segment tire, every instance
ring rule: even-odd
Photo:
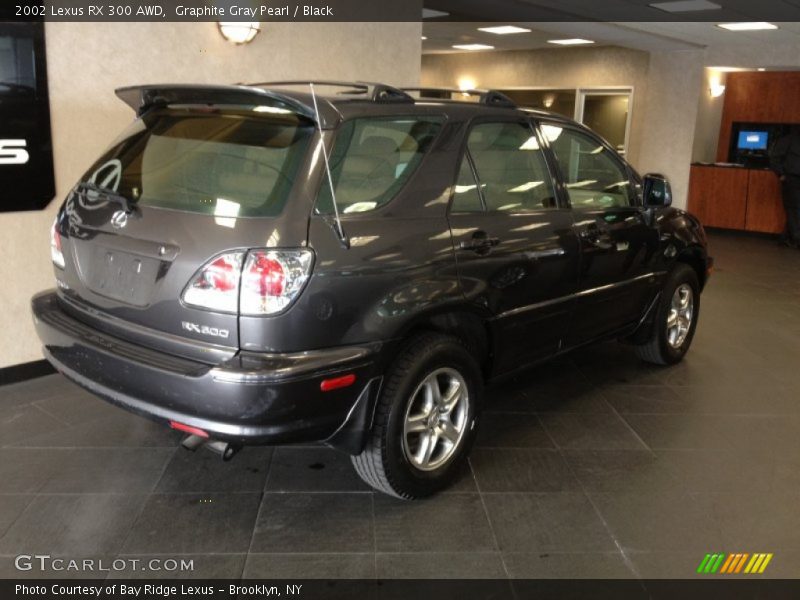
[[[696,272],[686,264],[679,263],[669,274],[663,288],[652,328],[650,339],[636,347],[637,355],[646,362],[661,365],[672,365],[681,361],[691,345],[698,321],[700,309],[700,288]],[[691,314],[687,319],[683,305],[688,290]],[[676,320],[670,321],[673,316],[674,300],[679,302],[680,310]],[[687,325],[684,332],[682,325]]]
[[[473,356],[457,338],[437,333],[423,333],[408,339],[387,372],[376,406],[372,429],[363,453],[351,457],[356,472],[370,486],[389,495],[404,499],[415,499],[429,496],[447,487],[461,474],[476,432],[482,389],[482,379],[479,365]],[[440,403],[435,402],[435,388],[440,390]],[[451,399],[451,411],[446,413],[446,399]],[[453,390],[461,390],[460,396]]]

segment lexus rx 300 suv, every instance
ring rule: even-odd
[[[520,109],[498,92],[481,92],[474,103],[431,98],[383,85],[316,83],[300,87],[284,84],[232,86],[160,85],[119,89],[116,94],[137,111],[137,118],[71,189],[52,227],[51,249],[57,287],[32,299],[34,317],[47,359],[66,377],[111,403],[187,433],[186,447],[208,446],[228,458],[244,445],[319,441],[349,453],[356,471],[369,485],[400,498],[420,498],[444,488],[458,475],[478,429],[484,384],[585,344],[610,338],[626,340],[645,361],[666,365],[680,361],[691,344],[698,320],[700,295],[711,268],[703,228],[692,215],[672,207],[670,185],[659,175],[640,176],[602,139],[578,123],[552,113]]]

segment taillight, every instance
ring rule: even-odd
[[[268,315],[280,312],[290,305],[301,291],[310,273],[314,256],[310,250],[254,250],[249,252],[234,252],[223,254],[209,261],[194,277],[183,294],[183,302],[188,305],[209,310],[250,315]]]
[[[58,219],[56,219],[51,227],[50,236],[50,241],[51,257],[53,264],[59,268],[64,269],[65,267],[65,261],[62,250],[62,243],[60,234],[57,227]]]
[[[243,270],[239,313],[246,315],[266,315],[280,312],[290,305],[300,293],[310,274],[314,256],[310,250],[255,250],[248,253]]]
[[[189,305],[210,310],[235,313],[238,309],[238,295],[241,270],[244,252],[233,252],[218,256],[205,265],[195,276],[187,287],[183,295],[183,301]]]

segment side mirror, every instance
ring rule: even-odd
[[[649,173],[644,176],[643,181],[643,202],[645,207],[667,207],[671,205],[672,201],[672,192],[670,183],[665,176],[655,173]]]

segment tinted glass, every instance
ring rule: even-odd
[[[260,114],[251,110],[202,112],[176,109],[150,112],[136,122],[90,169],[85,179],[116,191],[142,205],[227,217],[272,216],[279,214],[286,201],[314,131],[312,123],[292,114]]]
[[[338,132],[330,158],[331,170],[338,210],[343,214],[363,212],[373,210],[389,202],[411,176],[430,147],[441,126],[441,118],[392,117],[388,118],[367,118],[351,120],[343,124]],[[327,214],[332,212],[331,192],[329,183],[326,179],[322,185],[317,203],[317,212]]]
[[[525,123],[488,123],[475,126],[469,134],[468,149],[474,161],[484,201],[489,211],[523,212],[555,208],[555,194],[545,159],[533,131]]]
[[[542,130],[555,154],[565,181],[573,208],[597,208],[630,206],[633,202],[632,188],[627,172],[623,166],[607,148],[591,137],[576,131],[549,124],[543,124]]]

